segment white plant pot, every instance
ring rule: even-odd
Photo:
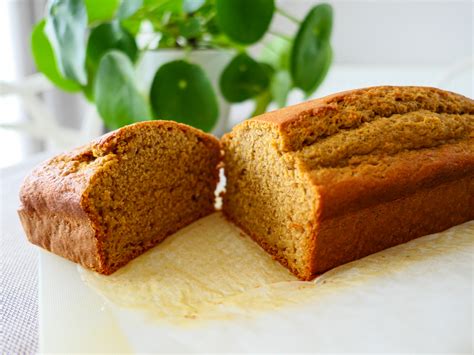
[[[218,120],[212,130],[213,134],[220,136],[228,130],[228,121],[230,110],[230,104],[224,99],[220,93],[219,84],[220,75],[232,56],[232,52],[223,50],[195,50],[187,54],[183,50],[173,49],[161,49],[157,50],[144,52],[137,65],[137,79],[141,90],[148,94],[155,74],[159,67],[168,62],[175,60],[183,59],[186,57],[189,61],[202,67],[210,80],[217,97],[219,108],[219,115]]]

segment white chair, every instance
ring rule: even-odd
[[[38,73],[30,76],[18,82],[0,82],[0,96],[17,95],[20,99],[23,107],[28,115],[28,121],[9,123],[0,122],[0,128],[15,129],[27,134],[31,137],[43,141],[46,145],[46,149],[55,150],[64,150],[84,144],[103,133],[103,124],[93,105],[88,105],[87,111],[78,131],[61,125],[48,107],[41,94],[43,94],[54,89],[54,85],[46,78],[42,74]]]

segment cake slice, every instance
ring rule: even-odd
[[[168,121],[150,121],[130,125],[108,134],[88,145],[68,153],[55,157],[36,168],[24,181],[20,195],[22,205],[18,212],[28,238],[31,242],[57,254],[103,274],[111,274],[132,259],[158,243],[177,230],[214,211],[215,189],[218,179],[218,165],[221,159],[220,144],[216,138],[186,125]]]
[[[440,231],[474,218],[474,101],[463,96],[433,88],[417,87],[374,87],[340,93],[268,113],[244,122],[236,127],[222,139],[227,184],[223,207],[226,216],[250,235],[266,250],[301,279],[308,280],[325,271],[339,265],[424,235]]]

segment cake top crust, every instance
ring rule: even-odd
[[[323,114],[327,111],[331,111],[341,107],[341,104],[351,104],[356,105],[357,101],[367,100],[369,104],[376,105],[393,105],[392,101],[416,101],[420,102],[429,101],[435,101],[440,104],[449,102],[453,107],[468,113],[474,113],[474,100],[459,94],[432,87],[414,86],[375,86],[364,88],[344,91],[272,111],[253,117],[253,120],[269,122],[283,126],[301,118],[315,117]],[[361,105],[360,108],[367,105]]]
[[[431,87],[403,86],[379,86],[341,92],[325,97],[305,102],[270,112],[254,117],[251,121],[270,123],[277,126],[282,138],[281,151],[297,151],[321,139],[332,135],[342,130],[356,128],[365,123],[374,121],[380,118],[386,118],[397,115],[426,111],[438,114],[454,114],[471,116],[467,119],[471,121],[474,113],[474,100],[458,94]]]

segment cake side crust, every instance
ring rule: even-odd
[[[474,140],[451,144],[447,144],[431,149],[423,149],[404,152],[394,156],[377,157],[377,163],[362,165],[355,167],[347,167],[343,175],[340,169],[334,169],[339,176],[335,177],[330,170],[316,177],[310,173],[321,198],[320,205],[320,218],[325,219],[355,211],[388,201],[401,198],[416,192],[420,189],[434,187],[452,181],[474,175]]]
[[[96,233],[87,217],[83,219],[72,216],[61,216],[52,214],[36,213],[33,211],[20,208],[18,212],[20,219],[28,239],[32,243],[53,253],[80,264],[85,267],[101,273],[105,272],[99,256],[98,243],[96,237]]]
[[[412,194],[401,198],[321,221],[315,232],[313,248],[307,252],[312,256],[312,265],[308,268],[309,272],[301,277],[308,280],[334,267],[425,235],[440,232],[454,226],[474,219],[474,173],[463,178],[444,183],[433,187],[420,189]]]

